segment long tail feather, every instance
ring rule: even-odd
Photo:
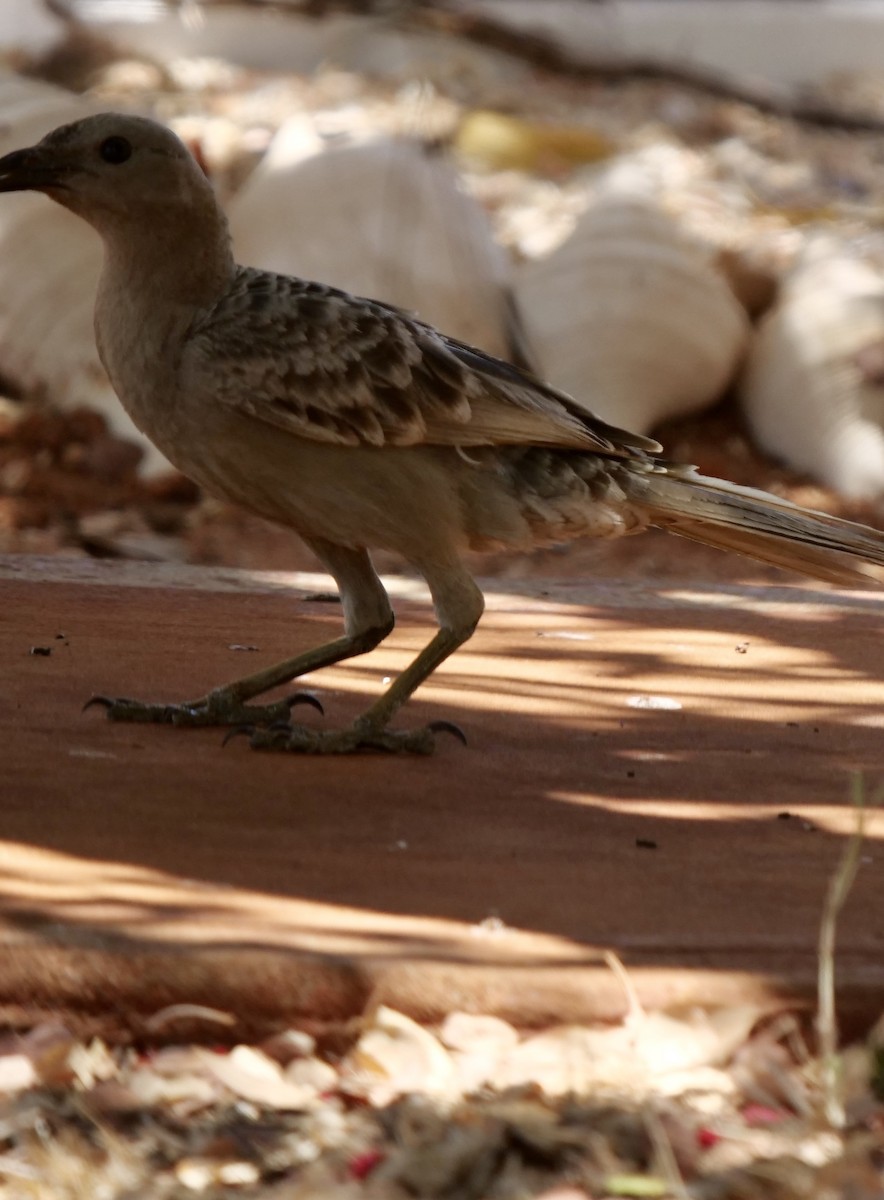
[[[628,486],[629,497],[645,506],[652,522],[693,540],[743,554],[766,563],[791,569],[826,581],[847,584],[882,582],[869,563],[884,567],[884,532],[801,507],[771,494],[700,475],[691,467],[668,467],[663,470],[631,473]]]

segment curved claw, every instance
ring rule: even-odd
[[[284,698],[283,703],[285,703],[290,709],[299,704],[306,704],[315,708],[321,715],[325,716],[325,710],[320,700],[314,694],[304,691],[298,691]]]
[[[94,706],[103,706],[108,710],[112,708],[116,702],[114,699],[103,695],[94,695],[82,706],[81,713]]]
[[[240,725],[233,728],[226,733],[222,741],[222,748],[226,747],[229,742],[238,736],[246,736],[251,737],[255,731],[255,725]]]
[[[431,722],[427,727],[432,733],[445,732],[450,734],[461,742],[465,747],[468,746],[468,741],[465,733],[460,726],[452,722],[442,719]]]

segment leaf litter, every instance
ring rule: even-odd
[[[884,1017],[865,1041],[839,1054],[838,1086],[845,1122],[839,1130],[826,1122],[821,1061],[809,1053],[797,1020],[785,1013],[773,1018],[747,1006],[710,1012],[644,1013],[635,1006],[620,1024],[521,1031],[495,1016],[452,1011],[440,1025],[426,1026],[391,1008],[381,1006],[321,1044],[303,1030],[282,1029],[257,1045],[211,1046],[187,1043],[141,1047],[78,1041],[60,1021],[48,1020],[23,1033],[7,1033],[0,1042],[0,1199],[5,1200],[179,1200],[187,1196],[344,1200],[421,1197],[455,1200],[607,1200],[614,1197],[672,1197],[678,1200],[872,1200],[884,1194],[884,1089],[881,1080]]]

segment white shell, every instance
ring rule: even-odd
[[[546,257],[525,263],[517,273],[516,295],[530,345],[544,377],[607,420],[643,434],[666,418],[695,411],[717,400],[732,377],[748,338],[748,318],[713,260],[713,250],[697,241],[661,206],[642,162],[626,160],[614,166],[577,222],[570,236]]]
[[[26,192],[5,194],[0,203],[0,373],[29,394],[39,394],[62,409],[85,406],[103,414],[114,433],[144,447],[141,472],[149,474],[168,469],[168,462],[134,426],[113,391],[97,356],[93,327],[93,309],[102,256],[100,240],[88,226],[42,196]],[[4,117],[0,133],[0,155],[32,144],[53,128],[101,110],[100,106],[43,83],[0,72],[0,112]]]
[[[456,173],[444,157],[412,141],[383,138],[326,150],[300,119],[294,119],[282,127],[263,162],[228,206],[236,257],[245,264],[317,280],[412,311],[446,333],[500,356],[508,356],[507,310],[504,295],[507,278],[506,258],[493,239],[484,210],[460,188]]]
[[[827,243],[812,245],[783,284],[778,303],[763,320],[754,339],[740,386],[740,399],[755,439],[764,449],[851,499],[873,499],[884,492],[884,275],[837,246]],[[883,370],[870,372],[863,364],[863,353],[880,358]]]

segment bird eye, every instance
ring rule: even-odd
[[[109,164],[118,165],[128,160],[132,152],[132,147],[128,140],[120,136],[110,136],[100,144],[99,152],[103,160]]]

